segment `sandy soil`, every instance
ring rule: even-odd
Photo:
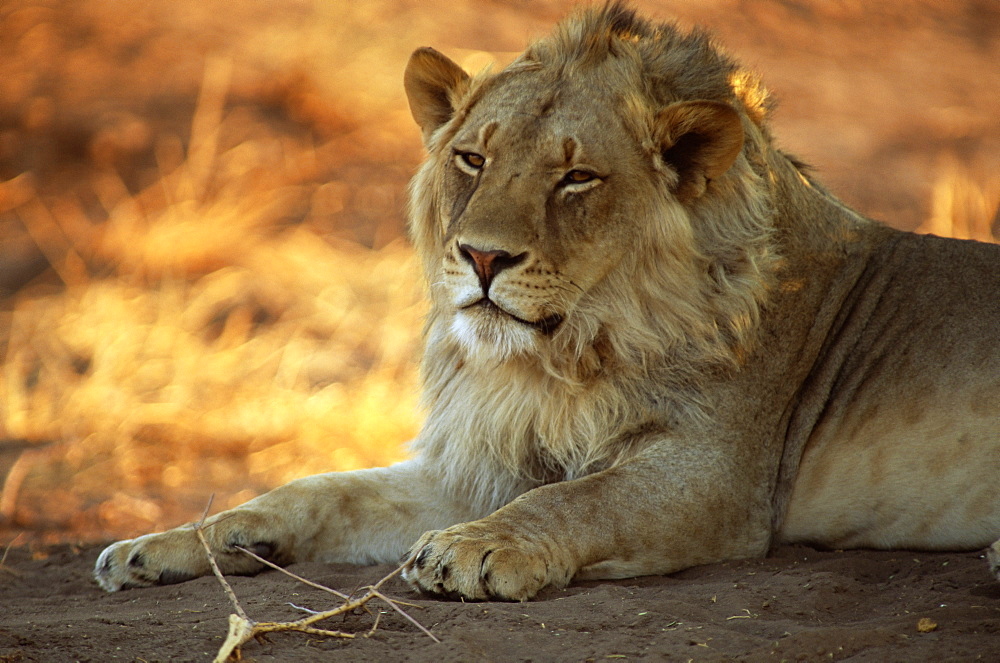
[[[1000,585],[989,578],[981,553],[943,554],[859,551],[823,552],[801,547],[785,547],[769,559],[726,563],[689,570],[671,577],[651,577],[619,582],[592,582],[546,592],[529,603],[464,603],[422,599],[396,580],[387,586],[389,595],[421,606],[408,611],[442,641],[438,645],[392,611],[384,613],[371,636],[339,641],[294,633],[273,635],[268,642],[247,644],[243,650],[244,660],[257,661],[583,661],[636,660],[699,661],[1000,661]],[[91,581],[90,572],[100,548],[75,549],[63,546],[32,554],[24,548],[12,550],[0,575],[0,661],[211,661],[225,637],[231,606],[214,577],[173,586],[105,594]],[[272,571],[253,578],[231,578],[232,585],[246,612],[256,621],[284,621],[302,616],[289,603],[318,610],[336,607],[332,597]],[[349,592],[376,581],[393,570],[389,567],[301,564],[290,567],[301,576]],[[366,635],[373,623],[372,615],[363,613],[333,620],[327,627]]]

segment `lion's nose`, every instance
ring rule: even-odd
[[[473,247],[467,244],[459,244],[459,252],[473,267],[480,281],[484,294],[488,294],[490,285],[498,273],[523,261],[527,254],[523,252],[515,256],[504,250],[484,250]]]

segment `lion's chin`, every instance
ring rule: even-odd
[[[476,306],[457,311],[452,319],[451,330],[452,334],[470,354],[483,357],[504,360],[515,356],[536,353],[543,334],[537,327],[514,318],[494,306]]]

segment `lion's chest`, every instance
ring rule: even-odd
[[[606,468],[629,453],[632,432],[644,428],[640,421],[649,416],[649,405],[638,406],[611,383],[596,384],[586,388],[564,384],[537,371],[520,371],[502,366],[484,372],[481,367],[464,366],[436,391],[430,393],[429,412],[420,442],[452,457],[462,457],[472,472],[505,473],[528,479],[539,484],[579,477]]]

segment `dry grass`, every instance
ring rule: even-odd
[[[931,204],[931,215],[916,231],[957,238],[991,242],[1000,241],[1000,177],[985,178],[953,161],[948,161],[933,186]]]
[[[208,70],[186,159],[148,190],[131,197],[121,183],[106,177],[99,189],[108,220],[95,225],[78,206],[46,207],[23,178],[5,184],[10,195],[26,201],[18,208],[22,220],[63,281],[62,289],[25,291],[13,307],[5,362],[0,369],[0,416],[8,438],[57,443],[48,452],[22,455],[5,485],[2,514],[28,527],[75,521],[95,537],[165,526],[213,489],[233,495],[224,507],[302,474],[388,464],[404,456],[400,446],[418,427],[415,372],[423,297],[412,252],[400,239],[374,251],[351,243],[326,240],[305,226],[282,227],[291,209],[316,205],[317,188],[299,185],[306,149],[288,158],[289,146],[254,142],[216,153],[214,137],[225,128],[221,111],[226,82],[224,62]],[[94,264],[113,271],[104,278],[93,278]]]

